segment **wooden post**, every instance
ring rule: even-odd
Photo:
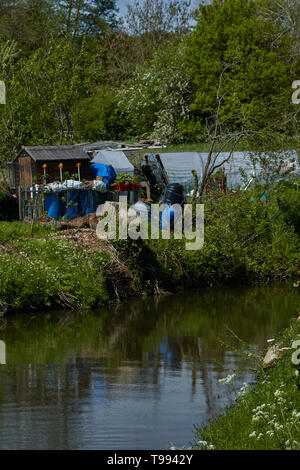
[[[59,163],[58,168],[59,166],[60,174],[60,179],[62,183],[63,180],[63,176],[62,171],[63,167],[63,163]]]
[[[195,201],[197,196],[199,182],[198,184],[198,176],[196,171],[194,170],[192,170],[192,172],[194,179],[194,188],[192,196],[191,202],[193,205]]]
[[[156,154],[155,156],[158,163],[161,169],[163,176],[165,184],[168,185],[170,183],[169,178],[165,169],[163,165],[159,154]]]
[[[22,207],[22,190],[20,186],[18,188],[18,195],[19,211],[19,219],[21,222],[23,218]]]
[[[81,177],[80,172],[81,163],[77,163],[76,166],[78,170],[78,181],[80,182],[81,181]]]
[[[42,187],[41,201],[42,207],[42,214],[40,215],[44,216],[45,210],[45,201],[44,192],[44,188]]]

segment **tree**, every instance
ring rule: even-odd
[[[224,130],[240,130],[244,128],[255,130],[268,129],[273,132],[283,133],[287,130],[291,131],[291,101],[289,84],[291,80],[289,67],[281,57],[288,41],[285,36],[276,47],[270,45],[266,39],[266,30],[271,27],[262,22],[257,13],[256,2],[249,0],[214,0],[210,5],[201,5],[196,14],[197,24],[192,34],[186,38],[186,54],[191,74],[196,87],[196,98],[192,107],[192,120],[197,123],[196,130],[198,137],[204,132],[207,120],[213,115],[218,104],[217,99],[220,73],[223,73],[221,94],[223,98],[219,114],[220,124]]]
[[[84,97],[79,101],[74,114],[74,134],[77,141],[90,142],[102,140],[122,139],[128,136],[128,122],[123,116],[120,120],[120,111],[118,107],[118,101],[117,92],[105,84],[98,86],[89,97]]]
[[[246,134],[246,131],[224,132],[221,123],[221,113],[223,101],[225,96],[222,93],[222,86],[223,78],[226,72],[226,66],[220,74],[216,98],[217,103],[215,113],[211,116],[210,125],[207,120],[206,131],[207,132],[206,139],[209,144],[209,150],[201,181],[199,188],[199,195],[200,201],[202,201],[205,190],[211,176],[217,170],[223,167],[224,163],[229,162],[238,143]],[[224,150],[229,150],[228,154],[223,154]]]
[[[5,39],[17,41],[20,45],[22,49],[22,54],[26,55],[32,51],[46,44],[48,40],[55,31],[57,32],[57,19],[54,6],[54,0],[2,0],[0,6],[0,33]]]
[[[164,42],[151,61],[148,66],[138,68],[131,81],[125,85],[119,94],[119,108],[122,116],[126,116],[131,126],[131,134],[143,137],[153,138],[165,142],[174,142],[179,138],[177,124],[188,115],[190,105],[194,97],[192,83],[186,71],[183,42],[173,40]]]
[[[131,4],[127,5],[126,23],[129,34],[135,37],[136,46],[140,53],[140,65],[146,59],[152,56],[155,50],[161,45],[162,41],[166,39],[172,35],[181,36],[186,33],[189,28],[192,15],[191,0],[136,0]]]
[[[71,145],[74,139],[73,117],[77,104],[82,97],[89,95],[100,76],[100,71],[96,63],[96,58],[89,55],[85,41],[78,46],[68,36],[49,44],[48,50],[39,49],[24,66],[21,73],[26,87],[24,91],[39,110],[40,118],[49,139],[53,141],[58,139],[61,144],[67,139]]]
[[[97,36],[102,34],[108,26],[115,28],[117,24],[116,15],[118,11],[116,7],[116,0],[58,0],[58,10],[60,14],[63,27],[67,33],[71,34],[75,37],[85,35]]]
[[[7,105],[0,107],[0,148],[2,160],[10,160],[23,145],[36,145],[73,143],[75,131],[74,126],[74,117],[80,101],[84,98],[90,97],[101,77],[101,73],[97,64],[97,56],[90,56],[85,40],[79,46],[69,37],[63,37],[49,42],[48,49],[39,49],[32,54],[30,58],[23,59],[11,66],[6,75],[9,78],[7,82]]]
[[[299,0],[262,0],[258,6],[258,10],[261,17],[264,22],[272,26],[271,30],[267,36],[268,40],[275,44],[275,45],[281,42],[283,37],[286,35],[291,38],[290,46],[287,50],[287,59],[295,61],[299,64],[300,29],[300,15]]]

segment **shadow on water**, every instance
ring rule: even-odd
[[[206,289],[185,292],[178,295],[134,300],[100,312],[38,314],[13,317],[0,332],[0,339],[6,343],[6,365],[0,365],[0,448],[21,449],[168,449],[171,442],[178,446],[187,445],[193,438],[193,424],[199,424],[212,417],[235,397],[234,391],[218,381],[234,369],[240,372],[234,384],[236,388],[253,379],[249,366],[234,350],[235,339],[229,334],[228,327],[250,345],[251,350],[258,351],[264,349],[267,340],[287,325],[299,305],[299,295],[290,284],[266,287]],[[230,345],[226,350],[220,345],[220,338]]]

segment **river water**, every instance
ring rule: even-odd
[[[0,365],[0,449],[169,449],[173,443],[176,447],[187,446],[193,439],[193,426],[202,424],[213,417],[236,397],[237,390],[244,384],[253,382],[252,367],[235,349],[239,342],[235,336],[248,343],[244,350],[259,351],[266,347],[268,339],[287,326],[299,305],[299,293],[291,284],[267,287],[202,289],[165,297],[134,300],[100,312],[37,314],[30,314],[12,317],[0,331],[0,339],[6,344],[6,365]],[[218,381],[234,372],[237,376],[229,386]]]

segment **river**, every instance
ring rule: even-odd
[[[0,330],[0,339],[6,344],[6,365],[0,365],[0,449],[169,449],[172,444],[177,447],[188,446],[193,439],[193,426],[202,424],[213,417],[236,397],[237,390],[245,383],[253,383],[252,365],[235,350],[240,341],[234,335],[249,344],[243,348],[256,353],[266,347],[268,339],[287,326],[299,305],[299,295],[291,283],[266,287],[211,288],[184,292],[177,295],[138,299],[99,311],[78,313],[64,312],[18,315],[10,318]],[[234,372],[236,377],[229,386],[218,381]]]

